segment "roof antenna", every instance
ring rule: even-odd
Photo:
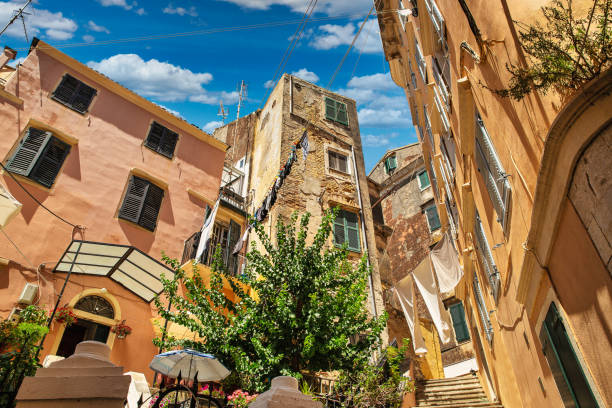
[[[226,117],[228,116],[229,112],[229,110],[226,110],[224,107],[223,102],[224,101],[220,100],[220,104],[219,111],[217,115],[217,116],[221,116],[222,120],[222,123],[225,124]]]
[[[0,36],[5,32],[12,23],[18,18],[22,18],[22,19],[24,26],[24,31],[25,29],[25,22],[22,15],[24,10],[32,1],[33,0],[28,0],[28,1],[23,7],[19,9],[14,11],[14,15],[4,28],[0,31]],[[26,40],[27,38],[27,31],[26,33]]]

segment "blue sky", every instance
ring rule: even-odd
[[[98,44],[102,41],[199,31],[266,23],[295,21],[300,19],[309,0],[162,0],[35,0],[27,10],[26,25],[30,40],[35,35],[142,95],[174,112],[207,131],[212,131],[222,120],[217,114],[220,100],[229,110],[228,121],[235,119],[238,83],[243,80],[248,84],[248,96],[241,114],[249,113],[259,108],[297,24],[289,24],[252,29],[154,39]],[[391,81],[383,54],[376,18],[370,18],[330,89],[356,100],[368,172],[386,150],[417,141],[404,92]],[[371,0],[319,0],[312,18],[284,70],[325,87],[371,6]],[[3,35],[3,44],[20,50],[18,57],[24,57],[27,44],[21,22],[17,21]],[[25,4],[27,0],[0,1],[0,23],[8,22],[14,10]]]

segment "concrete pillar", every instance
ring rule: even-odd
[[[55,362],[47,368],[39,368],[34,377],[25,377],[17,395],[17,408],[75,408],[79,407],[98,408],[122,408],[128,393],[131,377],[123,375],[123,367],[116,366],[109,361],[110,349],[105,343],[93,341],[86,341],[78,344],[74,354],[67,359]]]
[[[270,390],[258,396],[256,400],[248,408],[285,408],[289,407],[294,408],[322,408],[322,404],[313,400],[312,397],[302,394],[298,389],[298,382],[296,378],[285,376],[280,376],[273,379]]]

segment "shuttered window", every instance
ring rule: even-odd
[[[415,50],[416,52],[415,57],[420,74],[424,84],[427,84],[428,82],[427,76],[426,61],[423,55],[421,48],[416,39],[415,40]]]
[[[233,250],[241,236],[241,229],[240,225],[232,220],[230,220],[229,230],[228,235],[228,244],[224,250],[224,258],[227,271],[233,275],[237,275],[238,263],[238,255],[233,255]]]
[[[493,330],[482,292],[479,280],[476,271],[474,271],[473,276],[473,285],[474,295],[477,306],[483,327],[487,340],[491,343],[493,339]]]
[[[397,161],[396,156],[391,156],[385,159],[385,170],[387,174],[391,174],[397,167]]]
[[[349,250],[357,252],[361,252],[360,241],[360,232],[358,222],[358,214],[349,211],[340,210],[334,222],[334,245],[341,246],[346,242]]]
[[[163,126],[156,122],[153,122],[146,140],[145,141],[145,146],[169,158],[173,157],[178,138],[178,134]]]
[[[504,170],[485,127],[480,115],[476,112],[475,158],[477,167],[483,178],[489,195],[497,214],[497,221],[501,224],[504,231],[507,229],[511,192],[510,184],[507,179],[507,175]]]
[[[432,232],[440,228],[441,227],[441,223],[439,217],[439,216],[436,205],[435,204],[425,208],[425,212],[430,231]]]
[[[119,218],[127,220],[135,223],[150,231],[154,231],[156,226],[159,213],[164,194],[164,190],[147,180],[133,175],[130,179],[126,193],[121,207],[119,213]]]
[[[348,168],[348,157],[334,151],[329,150],[328,152],[329,168],[338,171],[345,173],[349,173]]]
[[[51,96],[55,100],[80,113],[84,113],[88,111],[90,104],[97,93],[96,89],[92,88],[81,81],[68,74],[65,74],[60,83]]]
[[[470,340],[469,330],[466,323],[465,317],[465,313],[464,308],[461,302],[449,306],[449,309],[452,320],[455,333],[456,341],[459,343]]]
[[[61,168],[64,161],[70,150],[70,145],[53,136],[51,132],[31,127],[29,127],[19,145],[7,163],[7,169],[13,173],[21,175],[35,181],[48,188],[51,188]]]
[[[327,97],[325,99],[325,106],[326,118],[328,119],[348,126],[348,119],[347,108],[346,104]]]
[[[419,173],[418,174],[418,181],[420,189],[422,190],[430,186],[430,180],[428,174],[426,170],[424,170]]]
[[[500,275],[492,254],[491,248],[486,237],[482,223],[477,211],[474,229],[477,249],[486,273],[490,284],[491,292],[497,304],[500,284]]]

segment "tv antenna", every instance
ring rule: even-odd
[[[29,40],[27,34],[25,23],[24,14],[29,15],[29,13],[24,13],[24,9],[28,7],[32,1],[33,0],[28,0],[28,1],[23,7],[19,9],[14,11],[13,16],[9,22],[6,25],[0,32],[0,37],[6,31],[11,24],[12,24],[19,18],[21,19],[23,24],[24,30],[26,36],[26,40],[29,42]]]
[[[223,102],[221,99],[220,104],[219,111],[217,115],[217,116],[221,116],[222,119],[222,123],[225,124],[226,117],[228,116],[229,112],[229,110],[226,110],[224,107]]]

